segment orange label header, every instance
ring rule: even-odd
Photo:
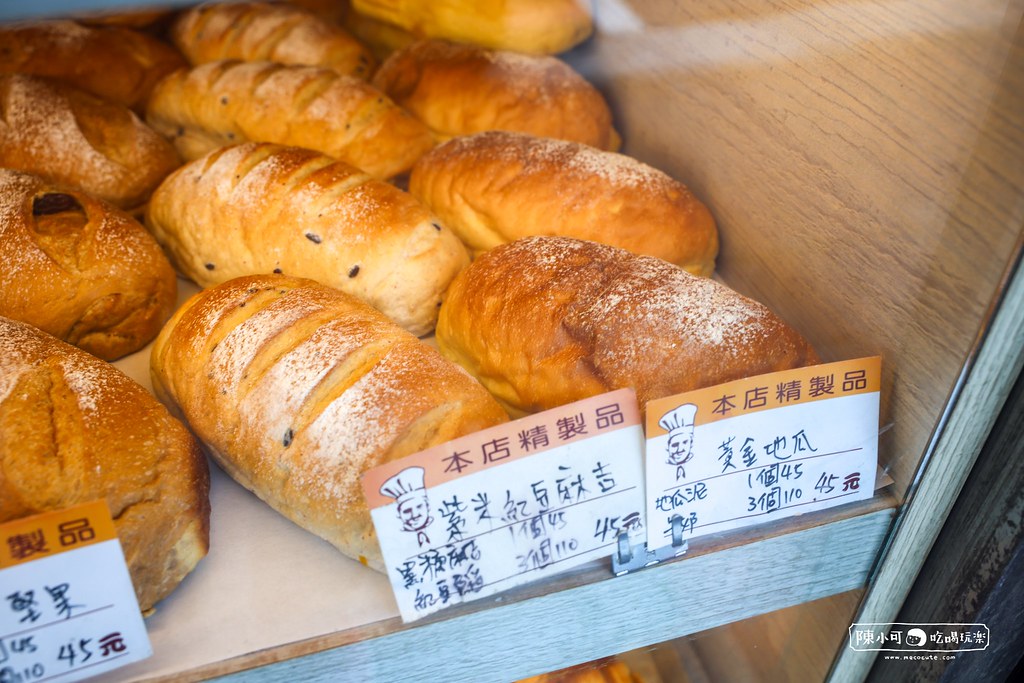
[[[118,538],[106,501],[99,500],[92,502],[16,520],[0,525],[0,568],[5,568],[97,543]]]
[[[621,389],[552,409],[470,434],[398,460],[383,464],[366,472],[361,479],[369,509],[373,509],[393,503],[411,490],[433,487],[451,480],[552,449],[577,443],[608,432],[642,424],[635,394],[632,389]]]
[[[659,399],[648,402],[646,409],[646,435],[647,439],[668,433],[671,429],[665,426],[682,407],[688,407],[685,416],[675,418],[685,420],[696,426],[713,423],[719,420],[756,412],[839,397],[880,391],[881,377],[881,356],[864,358],[799,368],[756,376]]]

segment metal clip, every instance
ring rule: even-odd
[[[671,545],[658,548],[653,551],[647,549],[646,542],[631,546],[627,532],[620,533],[617,538],[617,549],[612,558],[613,572],[617,577],[658,563],[685,554],[688,549],[688,542],[682,538],[683,529],[682,518],[676,515],[671,518],[671,531],[672,541]]]

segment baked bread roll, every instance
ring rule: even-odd
[[[180,15],[171,28],[170,35],[173,42],[193,65],[225,59],[319,66],[331,69],[340,74],[367,79],[376,63],[370,51],[341,27],[301,8],[279,3],[259,2],[234,2],[230,3],[207,3],[193,8]]]
[[[664,261],[592,242],[559,237],[532,237],[495,248],[479,257],[453,281],[439,317],[436,338],[443,355],[465,367],[515,416],[551,408],[627,386],[636,390],[641,409],[651,400],[744,377],[818,363],[814,350],[800,335],[762,305],[744,297],[709,278],[696,277]]]
[[[422,37],[438,38],[488,47],[534,54],[555,54],[569,49],[589,37],[593,29],[593,22],[586,4],[580,0],[521,0],[514,2],[503,0],[448,0],[444,3],[433,0],[351,0],[354,11],[400,27]]]
[[[374,179],[354,167],[311,150],[258,142],[218,150],[177,170],[155,192],[147,210],[146,224],[181,272],[204,288],[243,275],[275,272],[310,278],[345,291],[373,305],[412,333],[420,336],[433,330],[443,293],[456,274],[469,262],[463,244],[410,195],[385,182]]]
[[[712,274],[718,249],[717,227],[709,211],[683,184],[655,169],[632,158],[565,141],[494,131],[454,139],[432,150],[417,163],[410,177],[409,191],[419,199],[476,254],[522,237],[537,235],[561,235],[605,243],[637,253],[658,257],[699,275]]]
[[[377,569],[383,568],[379,548],[361,488],[360,475],[370,468],[507,420],[507,416],[479,384],[425,343],[406,332],[371,307],[339,291],[306,279],[266,275],[239,278],[203,291],[188,300],[158,337],[150,360],[155,392],[165,401],[178,406],[192,428],[226,472],[290,520],[330,542],[347,555]]]
[[[144,124],[127,107],[53,81],[20,74],[0,74],[0,145],[0,166],[36,174],[61,184],[77,188],[129,211],[138,211],[158,183],[181,163],[176,152],[168,142]]]
[[[393,54],[385,60],[372,79],[372,84],[427,125],[438,140],[490,130],[516,131],[538,136],[570,140],[603,149],[618,149],[620,139],[612,127],[611,113],[602,95],[567,64],[554,57],[526,55],[509,51],[488,49],[436,40],[423,40]]]
[[[63,188],[31,175],[0,168],[0,294],[0,315],[26,322],[108,361],[138,350],[154,338],[175,307],[177,280],[169,263],[153,237],[129,215],[78,190]]]
[[[149,102],[147,120],[157,131],[170,138],[185,159],[193,160],[217,148],[249,141],[268,142],[310,148],[356,166],[377,178],[388,178],[406,171],[435,143],[425,126],[369,84],[353,77],[346,77],[324,68],[229,60],[204,64],[192,69],[175,72],[159,84]]]
[[[340,20],[341,24],[362,43],[368,46],[379,62],[385,59],[393,52],[405,47],[416,41],[417,37],[408,31],[395,25],[359,13],[349,7]]]
[[[141,608],[145,613],[175,588],[207,552],[209,545],[209,470],[195,439],[150,393],[109,364],[23,323],[0,318],[0,523],[100,499],[107,501]]]
[[[51,20],[0,26],[0,73],[22,73],[53,78],[103,98],[117,102],[136,110],[141,110],[154,85],[167,74],[185,65],[185,60],[174,48],[147,34],[120,27],[91,27],[67,20]]]

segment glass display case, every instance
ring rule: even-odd
[[[1024,363],[1024,277],[1019,269],[1024,223],[1024,2],[908,2],[595,0],[595,33],[563,57],[607,96],[627,153],[681,180],[710,207],[720,227],[721,249],[716,278],[768,306],[808,337],[825,361],[881,355],[883,371],[878,463],[888,482],[871,500],[694,540],[685,556],[616,578],[607,560],[403,625],[386,579],[286,521],[214,468],[211,552],[199,568],[147,621],[155,656],[109,675],[111,681],[200,680],[219,676],[242,680],[391,680],[513,680],[633,650],[635,666],[657,671],[662,680],[864,680],[878,655],[846,647],[851,623],[894,623]],[[111,0],[80,2],[41,1],[0,13],[7,20],[122,6]],[[117,364],[145,385],[149,382],[145,351]]]

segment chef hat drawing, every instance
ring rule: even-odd
[[[405,469],[394,475],[383,483],[380,488],[380,494],[393,498],[400,504],[424,489],[425,470],[421,467],[415,466]]]
[[[658,424],[671,434],[680,430],[692,428],[694,425],[695,415],[697,411],[697,406],[693,404],[684,404],[664,414],[660,419]]]

